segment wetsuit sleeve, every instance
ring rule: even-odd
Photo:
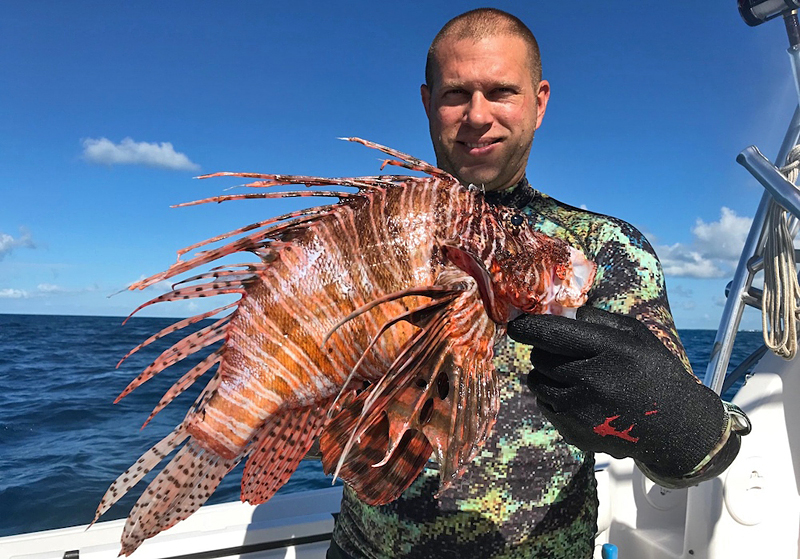
[[[648,328],[682,363],[688,374],[693,374],[686,352],[679,338],[669,306],[663,272],[655,252],[644,236],[632,226],[622,221],[609,218],[607,222],[596,222],[586,239],[588,250],[598,266],[598,277],[589,295],[588,304],[608,311],[633,317],[645,324]],[[749,432],[749,424],[745,415],[734,406],[724,403],[723,409],[725,417],[721,419],[722,428],[718,442],[711,448],[706,456],[689,472],[679,477],[661,475],[656,469],[637,461],[644,474],[663,486],[677,488],[695,484],[718,475],[732,462],[739,450],[740,436]],[[675,430],[690,432],[689,426],[674,425]],[[683,416],[687,422],[695,421],[693,417]],[[697,379],[698,392],[704,388]],[[687,399],[694,396],[690,393],[686,393]]]
[[[609,217],[607,222],[598,222],[589,233],[587,243],[591,257],[598,266],[597,280],[590,291],[587,304],[615,313],[633,317],[644,323],[683,364],[691,375],[692,370],[684,348],[679,338],[669,306],[664,277],[660,263],[651,245],[639,231],[629,224]]]

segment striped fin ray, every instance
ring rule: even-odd
[[[175,323],[170,326],[163,329],[156,334],[152,335],[143,342],[132,349],[116,364],[117,369],[127,359],[132,355],[141,349],[158,340],[185,327],[215,315],[234,306],[237,303],[232,303],[221,307],[219,307],[210,311],[190,317]],[[124,325],[130,317],[128,317],[123,324]]]
[[[458,182],[451,175],[440,169],[422,160],[407,154],[370,141],[355,137],[339,138],[341,139],[358,143],[371,148],[376,149],[400,160],[401,161],[391,160],[384,161],[384,165],[389,164],[414,170],[426,173],[434,177],[448,178],[454,182]]]
[[[184,300],[192,298],[200,298],[225,294],[237,294],[244,295],[247,281],[234,282],[230,281],[222,282],[210,282],[203,284],[179,288],[152,299],[142,304],[133,311],[132,315],[151,305],[162,302]],[[130,289],[134,288],[132,285]]]
[[[375,176],[330,178],[300,175],[270,174],[234,172],[218,172],[197,177],[203,179],[219,177],[230,177],[260,179],[256,182],[247,184],[242,186],[256,188],[267,188],[286,185],[305,185],[309,187],[338,185],[348,187],[358,188],[359,190],[380,189],[391,186],[398,177],[394,176]]]
[[[186,390],[199,378],[215,365],[221,361],[223,351],[219,349],[207,357],[202,361],[183,375],[162,397],[156,406],[152,411],[142,426],[143,429],[158,413],[178,396]]]
[[[194,333],[184,338],[165,351],[137,376],[121,393],[113,403],[117,403],[136,388],[160,372],[200,350],[221,340],[225,337],[229,316],[225,316],[214,323],[201,329]]]
[[[331,398],[302,408],[295,409],[290,413],[275,414],[267,420],[256,442],[244,469],[241,486],[241,500],[254,504],[265,503],[282,486],[286,483],[310,448],[322,429],[325,418],[325,412],[330,404]]]
[[[259,199],[277,199],[301,197],[327,197],[338,198],[341,200],[358,197],[359,193],[352,193],[341,191],[327,191],[316,190],[312,191],[285,191],[269,193],[252,193],[240,194],[220,195],[198,200],[177,204],[171,207],[185,207],[209,203],[218,203],[229,201]],[[243,186],[261,187],[268,187],[273,184],[261,184],[256,183]],[[237,176],[234,172],[230,176]]]

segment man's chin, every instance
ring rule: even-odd
[[[477,186],[482,187],[487,191],[496,190],[505,185],[498,184],[498,175],[495,173],[474,173],[466,172],[464,173],[460,173],[458,179],[465,184],[471,184]]]

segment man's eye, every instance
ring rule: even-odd
[[[516,94],[517,92],[516,90],[510,87],[502,87],[491,90],[490,97],[498,99],[511,96]]]

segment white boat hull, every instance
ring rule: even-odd
[[[267,503],[255,506],[237,502],[202,507],[188,519],[144,542],[132,557],[136,559],[198,558],[209,559],[220,557],[235,559],[246,555],[247,559],[321,559],[325,557],[334,523],[333,513],[338,512],[341,498],[341,486],[327,489],[276,496]],[[89,530],[82,526],[0,538],[0,559],[115,559],[120,551],[120,536],[125,519],[94,524]]]
[[[750,417],[752,433],[742,439],[741,451],[732,465],[719,477],[688,489],[669,490],[658,487],[644,477],[631,460],[598,459],[598,465],[606,467],[598,476],[602,484],[601,491],[600,539],[617,545],[622,559],[710,559],[799,558],[800,517],[800,372],[797,361],[788,362],[768,352],[755,368],[757,372],[738,393],[733,401]]]

